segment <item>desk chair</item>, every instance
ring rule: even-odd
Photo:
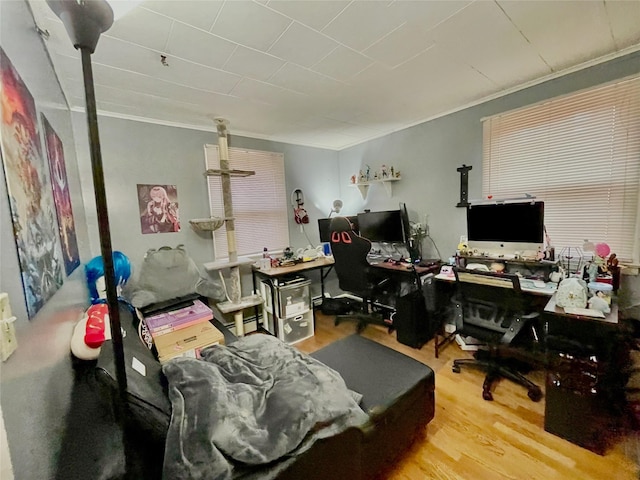
[[[525,314],[526,302],[523,297],[518,276],[498,273],[454,268],[457,290],[456,306],[458,333],[464,336],[470,336],[487,344],[487,350],[478,350],[474,359],[460,359],[454,360],[452,369],[454,373],[459,373],[462,366],[478,368],[486,372],[482,395],[485,400],[493,400],[491,389],[494,382],[500,378],[505,378],[527,388],[529,398],[537,403],[542,397],[542,390],[520,373],[510,360],[500,354],[508,347],[514,347],[516,339],[525,327],[532,326],[531,321],[539,315],[535,313]]]
[[[369,273],[370,267],[366,258],[371,248],[371,242],[367,239],[356,234],[352,229],[352,225],[346,217],[334,217],[330,222],[331,248],[335,262],[334,268],[338,277],[340,289],[353,294],[363,299],[361,311],[336,316],[335,325],[339,324],[342,319],[349,318],[357,320],[357,332],[361,332],[368,324],[375,324],[389,326],[384,320],[383,315],[374,311],[372,300],[376,290],[389,280],[385,279],[379,283],[375,283]]]

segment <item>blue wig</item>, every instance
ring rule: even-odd
[[[101,299],[97,290],[96,283],[99,278],[105,275],[104,269],[104,265],[102,256],[97,256],[87,263],[85,267],[85,273],[91,301],[91,304],[100,303]],[[131,274],[131,267],[128,257],[121,252],[113,250],[112,254],[116,286],[123,286],[128,280]]]

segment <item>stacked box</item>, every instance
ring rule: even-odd
[[[211,309],[200,300],[194,300],[192,305],[175,310],[145,317],[145,322],[150,332],[154,339],[156,338],[200,323],[207,322],[213,319],[213,313]]]
[[[224,335],[212,324],[208,321],[204,321],[154,338],[160,364],[177,357],[183,357],[200,358],[200,351],[207,347],[218,344],[224,344]]]

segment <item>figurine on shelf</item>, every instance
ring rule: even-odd
[[[384,163],[381,167],[381,178],[384,179],[388,178],[388,174],[387,167]]]
[[[395,174],[394,172],[394,168],[392,165],[390,168],[390,174],[391,178],[394,178]]]
[[[361,169],[359,172],[359,178],[358,182],[360,182],[360,183],[365,181],[365,176]]]
[[[374,172],[374,180],[378,180],[378,172]]]
[[[370,166],[368,165],[366,165],[366,168],[365,181],[369,181],[370,179]]]
[[[356,176],[354,175],[352,175],[350,180],[351,182],[351,184],[355,184],[356,182]]]
[[[394,179],[395,178],[400,178],[401,176],[400,171],[396,171]]]

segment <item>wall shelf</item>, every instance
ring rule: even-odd
[[[402,179],[399,177],[394,178],[379,179],[362,182],[352,183],[348,185],[352,187],[357,187],[360,192],[363,199],[366,199],[368,192],[369,187],[374,184],[382,184],[389,197],[393,197],[392,188],[393,182],[396,182]]]

